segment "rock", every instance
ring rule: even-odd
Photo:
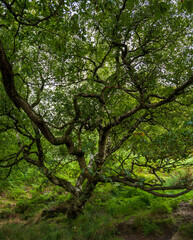
[[[177,232],[172,236],[171,240],[182,240],[181,236],[180,236],[179,232]]]
[[[192,221],[193,219],[193,206],[188,202],[181,202],[179,205],[179,207],[175,213],[173,213],[173,216],[176,220],[179,226],[180,225],[183,223],[188,223]]]
[[[172,236],[171,240],[190,240],[190,238],[188,237],[181,236],[179,232],[177,232]],[[191,239],[192,239],[192,238],[191,237]]]

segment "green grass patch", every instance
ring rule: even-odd
[[[72,240],[72,233],[66,228],[63,225],[51,224],[45,222],[38,225],[35,225],[25,226],[21,224],[16,223],[8,224],[3,225],[0,229],[0,239],[3,240],[27,240],[25,239],[31,240],[35,240],[39,239],[44,240]]]

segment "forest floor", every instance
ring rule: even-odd
[[[161,235],[159,233],[154,235],[155,236],[144,236],[142,232],[138,232],[133,225],[134,219],[134,218],[126,222],[123,222],[118,225],[117,228],[120,235],[124,240],[188,240],[193,239],[193,236],[186,237],[181,235],[178,229],[182,224],[187,224],[192,222],[193,224],[193,206],[188,202],[181,202],[176,210],[172,214],[171,212],[171,217],[173,217],[175,221],[175,225],[171,227],[167,226],[164,230]]]
[[[127,221],[117,224],[116,229],[117,235],[121,237],[121,239],[126,240],[189,240],[193,239],[193,236],[189,237],[181,236],[178,230],[179,226],[182,224],[189,223],[193,222],[193,206],[188,202],[181,202],[178,209],[170,215],[175,219],[175,226],[166,226],[166,227],[162,233],[162,234],[156,233],[158,234],[152,235],[144,236],[143,232],[137,230],[137,229],[134,223],[134,217]],[[1,230],[1,226],[5,225],[6,224],[19,224],[24,226],[28,224],[28,220],[22,220],[19,215],[13,215],[9,217],[11,218],[3,219],[0,222],[0,232]],[[169,217],[171,216],[166,216]]]
[[[110,185],[105,188],[99,188],[98,190],[89,201],[83,214],[73,221],[69,221],[63,213],[53,218],[42,218],[41,213],[45,208],[48,209],[65,199],[67,195],[58,193],[52,189],[43,190],[42,192],[35,192],[35,189],[30,195],[28,191],[20,193],[15,197],[4,194],[0,195],[0,240],[94,240],[193,240],[193,193],[188,194],[184,197],[176,199],[161,199],[134,189],[118,187],[116,189]]]

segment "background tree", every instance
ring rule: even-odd
[[[0,38],[1,102],[0,111],[1,140],[1,167],[8,169],[5,178],[10,174],[13,166],[24,160],[38,167],[51,182],[63,188],[72,195],[72,199],[56,210],[67,211],[69,217],[74,217],[84,206],[98,183],[118,182],[132,187],[136,187],[155,195],[173,197],[192,191],[192,178],[188,176],[173,185],[167,185],[163,177],[177,168],[191,166],[193,161],[188,159],[192,151],[193,136],[191,128],[192,98],[192,87],[193,81],[191,56],[192,52],[192,20],[191,11],[185,12],[180,1],[129,1],[125,0],[57,1],[17,1],[1,0],[0,11],[1,15]],[[165,190],[181,190],[173,193]]]

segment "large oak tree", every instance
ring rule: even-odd
[[[190,2],[149,0],[65,0],[39,0],[0,0],[0,65],[1,77],[0,127],[1,139],[7,139],[1,142],[1,153],[0,166],[8,170],[6,177],[10,175],[13,166],[24,160],[38,167],[49,180],[71,194],[72,198],[59,210],[67,212],[69,217],[74,217],[84,206],[98,183],[118,182],[128,186],[135,187],[158,196],[175,197],[193,190],[192,177],[188,175],[171,185],[164,179],[171,171],[193,165],[191,159],[187,160],[191,154],[193,138],[191,127],[193,73],[192,48],[193,38],[192,31],[193,27]],[[10,151],[4,151],[7,146]],[[189,5],[189,11],[185,10]]]

